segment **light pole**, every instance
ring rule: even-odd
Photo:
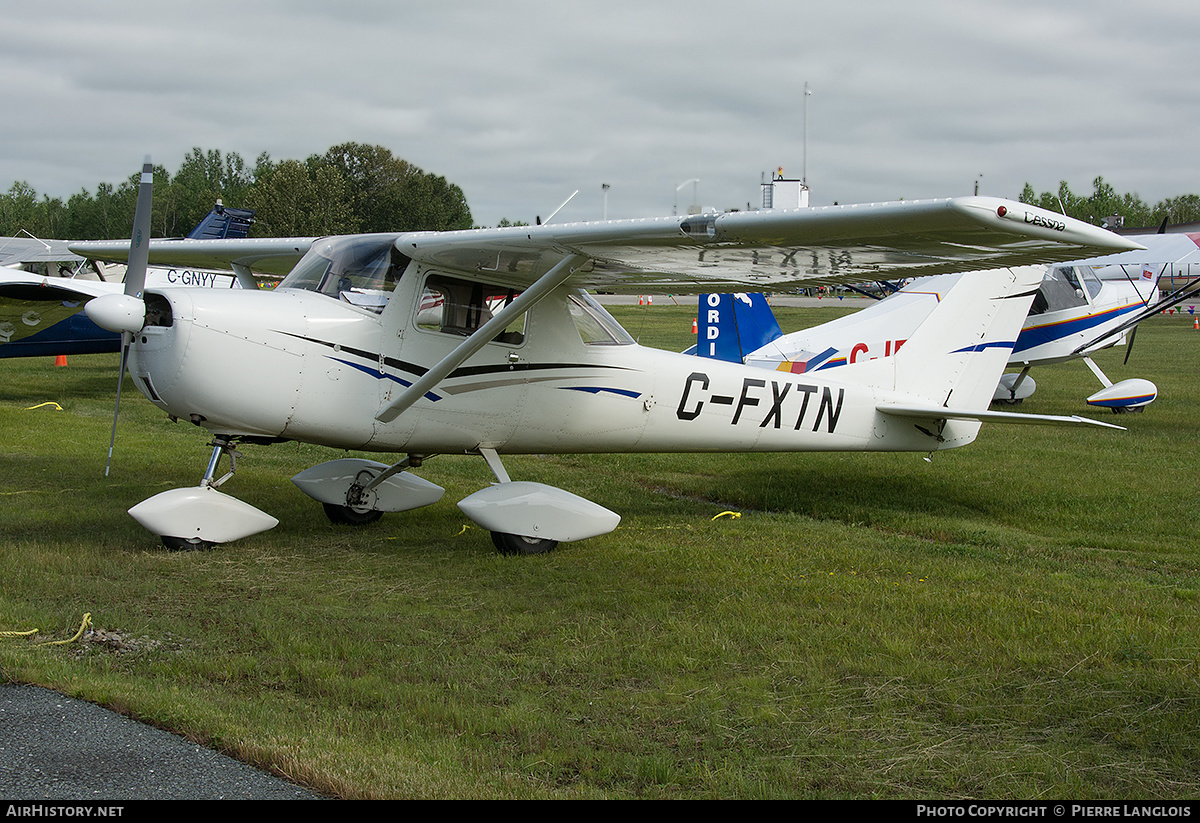
[[[802,183],[807,188],[807,149],[808,131],[807,124],[808,98],[812,93],[806,80],[804,85],[803,116],[803,133],[802,172]]]

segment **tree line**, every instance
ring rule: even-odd
[[[174,175],[156,165],[152,233],[164,237],[182,236],[192,229],[220,199],[225,205],[257,211],[251,236],[310,236],[367,232],[467,229],[473,223],[463,190],[442,177],[425,172],[381,147],[348,142],[306,159],[274,161],[264,152],[250,166],[239,154],[193,148]],[[0,237],[27,233],[46,239],[120,239],[130,236],[140,171],[118,185],[100,183],[92,193],[84,189],[65,200],[40,195],[26,182],[15,182],[0,198]],[[1113,216],[1120,217],[1125,230],[1200,221],[1200,195],[1184,195],[1148,205],[1135,194],[1119,193],[1101,177],[1095,177],[1091,195],[1075,194],[1064,180],[1056,192],[1037,193],[1027,182],[1018,200],[1099,226]]]
[[[1093,182],[1093,192],[1088,196],[1073,193],[1065,181],[1061,182],[1057,192],[1044,192],[1038,195],[1027,182],[1019,198],[1021,202],[1066,215],[1094,225],[1106,225],[1110,217],[1119,217],[1118,225],[1108,226],[1117,229],[1156,229],[1165,222],[1170,225],[1200,222],[1200,195],[1191,194],[1163,200],[1152,206],[1144,202],[1135,194],[1119,193],[1098,175]]]
[[[462,190],[441,177],[425,172],[379,146],[345,143],[303,160],[273,161],[265,152],[250,166],[239,154],[193,148],[174,175],[156,165],[151,234],[162,237],[184,236],[221,200],[226,206],[256,210],[251,236],[311,236],[371,232],[466,229],[472,226],[471,214]],[[16,182],[0,198],[0,236],[32,235],[48,239],[123,239],[131,234],[140,170],[118,185],[100,183],[93,193],[84,189],[65,200],[39,195],[27,182]]]

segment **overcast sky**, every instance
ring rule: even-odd
[[[716,209],[758,206],[762,176],[782,166],[787,177],[808,177],[814,205],[964,195],[972,192],[1017,198],[1026,182],[1042,193],[1066,180],[1074,192],[1088,194],[1096,176],[1149,202],[1200,191],[1196,158],[1200,112],[1200,4],[1190,0],[1008,0],[996,4],[961,0],[803,0],[539,2],[385,2],[381,0],[157,0],[14,0],[3,5],[0,187],[26,181],[41,195],[62,198],[130,177],[147,154],[173,173],[193,147],[256,158],[303,159],[344,141],[374,144],[463,188],[477,225],[546,216],[578,189],[555,221],[668,215],[697,201]]]

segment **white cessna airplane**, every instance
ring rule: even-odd
[[[971,443],[983,420],[1072,423],[1095,421],[987,411],[988,402],[1042,274],[1024,264],[1137,247],[1120,236],[1013,202],[979,198],[460,231],[227,241],[146,241],[152,169],[146,164],[132,244],[78,243],[74,251],[89,257],[130,260],[125,293],[93,299],[85,310],[99,325],[123,334],[129,371],[139,391],[171,417],[191,422],[212,434],[212,455],[200,486],[166,491],[131,508],[131,515],[171,547],[208,547],[273,527],[276,519],[217,490],[219,461],[238,444],[298,440],[336,448],[407,455],[389,464],[356,458],[335,459],[302,472],[292,480],[338,521],[355,523],[436,502],[444,490],[408,471],[436,453],[481,454],[498,481],[458,503],[503,552],[535,553],[615,529],[619,515],[559,488],[509,478],[499,455],[538,453],[858,450],[930,452]],[[983,269],[952,290],[895,357],[824,375],[788,376],[639,346],[583,289],[743,290],[924,274]],[[262,271],[295,264],[275,291],[143,289],[135,274],[150,262],[184,265],[240,265]]]

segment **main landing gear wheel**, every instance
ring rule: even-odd
[[[348,506],[324,503],[323,507],[327,516],[332,523],[339,525],[364,526],[375,522],[381,518],[382,512],[375,510],[359,511]]]
[[[213,549],[216,545],[214,542],[202,540],[198,538],[188,538],[161,536],[162,545],[168,550],[173,551],[207,551]]]
[[[512,534],[496,532],[491,532],[492,539],[495,546],[502,554],[510,555],[514,554],[535,555],[550,552],[558,545],[558,541],[528,537]]]

